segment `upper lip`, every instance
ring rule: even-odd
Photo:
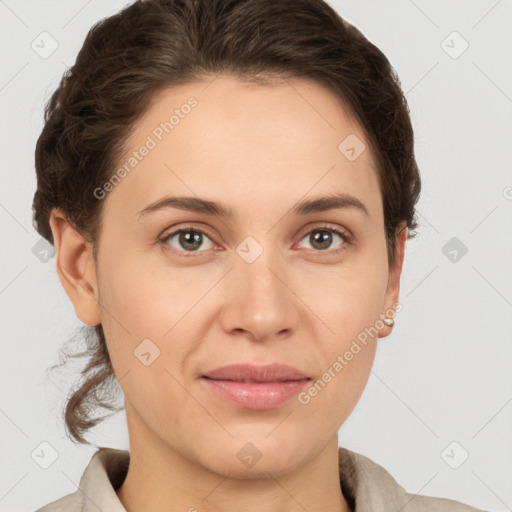
[[[217,380],[226,380],[242,382],[244,381],[263,382],[274,382],[309,379],[309,377],[296,368],[287,365],[276,363],[260,366],[249,364],[235,364],[222,367],[207,373],[202,376]]]

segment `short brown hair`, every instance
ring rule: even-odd
[[[328,88],[361,125],[378,163],[378,178],[383,201],[385,232],[389,266],[394,262],[398,225],[405,220],[409,229],[408,238],[415,237],[415,206],[420,195],[421,182],[414,154],[414,141],[408,106],[397,75],[385,55],[356,28],[344,20],[324,0],[147,0],[134,2],[116,14],[98,22],[89,31],[74,65],[65,72],[59,86],[45,106],[45,124],[36,146],[35,159],[37,186],[33,203],[35,228],[47,241],[54,243],[49,221],[52,208],[61,208],[75,228],[97,249],[101,227],[102,202],[92,192],[111,177],[124,150],[123,146],[134,124],[148,108],[152,97],[160,90],[224,73],[262,84],[272,85],[274,79],[298,78],[311,79]],[[64,414],[66,427],[77,442],[90,444],[81,435],[104,418],[91,419],[88,414],[96,404],[111,409],[108,398],[97,394],[110,386],[115,378],[100,324],[89,328],[88,349],[77,356],[89,356],[89,362],[81,373],[82,383],[67,400]]]

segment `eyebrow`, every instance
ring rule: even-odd
[[[195,197],[173,197],[167,196],[149,205],[137,213],[137,218],[165,208],[174,208],[217,216],[222,218],[231,219],[235,217],[233,210],[221,203],[207,200]],[[330,195],[302,201],[296,204],[291,211],[291,215],[304,216],[313,213],[323,212],[335,209],[352,208],[370,217],[369,211],[366,207],[360,200],[353,196],[348,194],[334,194]]]

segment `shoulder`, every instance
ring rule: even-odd
[[[78,491],[67,495],[66,495],[52,502],[47,504],[42,507],[37,509],[35,512],[73,512],[82,510],[83,502],[82,498]]]
[[[475,508],[465,503],[454,500],[437,497],[404,493],[409,501],[408,506],[404,507],[403,512],[482,512],[487,512],[480,509]]]
[[[349,499],[355,503],[355,511],[379,510],[381,512],[390,512],[398,510],[402,512],[486,512],[455,500],[408,493],[393,477],[386,469],[369,458],[360,453],[339,447],[339,460],[340,482],[344,495],[348,495]]]
[[[104,447],[100,447],[92,456],[82,475],[77,490],[39,508],[34,512],[79,512],[93,510],[102,510],[111,512],[118,511],[125,511],[116,494],[116,490],[121,484],[127,473],[130,458],[129,451]]]

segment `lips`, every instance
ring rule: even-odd
[[[265,383],[295,381],[311,378],[296,368],[284,364],[274,363],[260,366],[249,364],[235,364],[226,366],[206,373],[203,377],[215,380],[230,381],[244,383]]]
[[[262,366],[248,364],[236,364],[227,366],[208,372],[200,378],[206,390],[211,391],[226,400],[239,407],[249,409],[270,409],[278,407],[290,401],[294,396],[300,392],[311,378],[298,369],[284,364],[275,363]]]

